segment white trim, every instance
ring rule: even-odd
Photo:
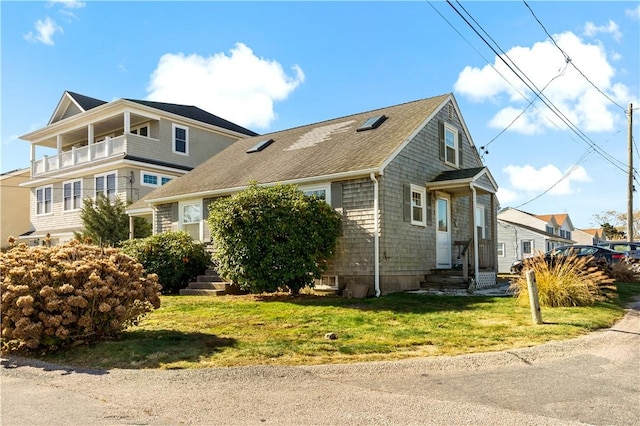
[[[176,154],[188,156],[189,154],[189,128],[185,126],[174,123],[172,123],[172,135],[171,139],[172,143],[172,152]],[[176,133],[177,128],[185,131],[185,141],[184,139],[185,146],[185,150],[184,152],[176,150],[176,140],[177,142]]]
[[[146,122],[143,124],[141,124],[131,127],[129,133],[138,136],[142,137],[151,138],[150,133],[151,133],[151,129],[150,122]],[[143,127],[147,129],[147,135],[142,135],[141,136],[140,131]],[[138,133],[134,133],[135,130]]]
[[[113,174],[115,176],[114,180],[115,184],[114,193],[114,199],[119,196],[119,191],[118,178],[119,178],[117,169],[116,171],[109,171],[93,175],[93,193],[91,198],[96,199],[97,194],[97,190],[96,179],[100,177],[105,177],[104,184],[104,188],[102,194],[108,197],[108,176]]]
[[[459,155],[460,155],[458,139],[458,129],[449,124],[445,122],[444,125],[444,163],[454,167],[459,168]],[[453,133],[454,163],[448,160],[447,150],[452,148],[447,145],[447,132]]]
[[[321,191],[325,191],[325,196],[324,200],[331,206],[331,183],[326,183],[328,184],[323,184],[302,186],[298,186],[298,189],[305,193],[310,192]]]
[[[39,187],[35,187],[35,216],[39,216],[37,217],[52,215],[53,213],[53,184],[48,184],[50,185],[46,185]],[[43,191],[43,212],[38,214],[38,208],[39,202],[38,197],[38,193],[39,189]],[[50,200],[49,198],[50,206],[50,211],[46,212],[46,188],[50,189]]]
[[[82,178],[78,178],[72,180],[64,181],[62,184],[62,210],[64,213],[69,212],[79,211],[82,207],[83,195],[83,189],[84,183]],[[72,206],[75,198],[73,188],[75,182],[80,182],[80,202],[78,207],[74,208],[66,209],[65,200],[65,185],[71,185],[71,200]]]
[[[506,256],[506,243],[504,242],[498,242],[497,245],[496,250],[497,248],[497,256],[500,257],[505,258]],[[502,248],[502,250],[499,249]],[[502,255],[501,253],[502,251]]]
[[[183,211],[184,207],[189,206],[198,206],[200,218],[197,222],[191,222],[185,224],[187,225],[192,225],[197,223],[199,227],[198,232],[198,240],[203,242],[204,238],[203,232],[204,210],[204,204],[202,199],[193,199],[189,200],[182,201],[178,203],[178,230],[184,230],[183,216]]]
[[[422,226],[426,226],[426,216],[427,212],[426,203],[427,192],[425,187],[417,185],[411,184],[410,187],[411,221],[411,225]],[[421,210],[421,215],[422,217],[420,221],[414,219],[413,211],[414,207],[419,207]],[[421,201],[419,206],[415,206],[413,197],[414,193],[419,194]]]

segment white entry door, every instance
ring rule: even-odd
[[[446,269],[451,268],[451,241],[450,218],[450,197],[441,194],[437,197],[436,220],[436,251],[437,269]]]

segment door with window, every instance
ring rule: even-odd
[[[437,195],[436,214],[436,255],[437,263],[436,268],[441,269],[446,269],[451,268],[451,240],[450,217],[450,197],[442,194]]]
[[[180,229],[186,232],[195,240],[202,241],[203,238],[202,233],[202,200],[197,201],[183,202],[179,203],[179,211],[180,215],[179,220],[179,229]]]

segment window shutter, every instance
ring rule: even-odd
[[[432,217],[432,200],[431,193],[427,190],[426,197],[426,216],[427,226],[432,226],[433,222]]]
[[[439,142],[439,156],[440,160],[444,161],[445,159],[445,143],[444,128],[444,124],[442,121],[438,121]]]
[[[406,223],[411,221],[412,210],[411,201],[412,201],[411,196],[411,186],[408,184],[404,184],[403,189],[403,219]]]
[[[343,187],[342,183],[338,182],[331,184],[331,206],[335,209],[343,207],[342,192]]]
[[[178,203],[172,203],[171,206],[171,222],[178,222],[179,220],[179,208]]]
[[[463,143],[462,132],[459,131],[458,134],[458,165],[461,169],[463,165]]]

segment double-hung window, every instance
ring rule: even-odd
[[[497,256],[500,257],[506,257],[506,247],[505,243],[502,242],[497,244]]]
[[[63,205],[64,211],[79,210],[82,206],[82,182],[83,181],[79,180],[72,181],[63,183]]]
[[[411,224],[413,225],[426,226],[426,188],[415,185],[411,185]]]
[[[521,243],[522,257],[529,257],[533,255],[533,240],[522,240]]]
[[[445,156],[445,162],[458,168],[458,133],[456,129],[445,124],[444,128]]]
[[[111,202],[115,201],[116,191],[116,173],[109,173],[107,174],[99,175],[95,176],[95,193],[96,197],[100,194],[105,195]]]
[[[172,125],[173,139],[173,152],[188,155],[188,128],[174,124]]]
[[[52,186],[46,186],[44,187],[36,188],[36,215],[52,214]]]
[[[479,204],[476,208],[476,213],[475,217],[476,225],[475,223],[477,237],[480,239],[486,239],[485,212],[485,207]]]

